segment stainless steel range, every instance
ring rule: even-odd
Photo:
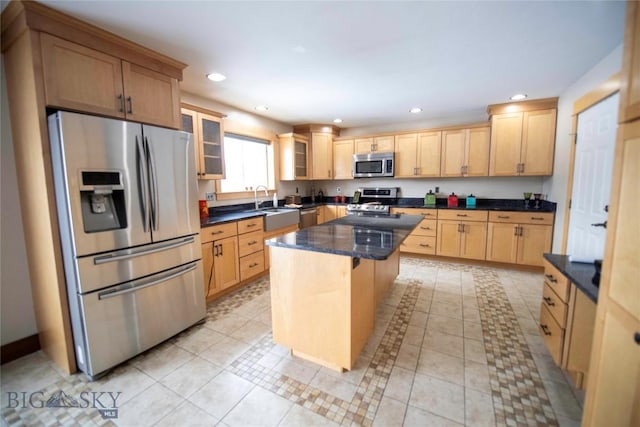
[[[390,211],[390,205],[396,204],[400,188],[395,187],[374,187],[369,188],[361,188],[357,190],[359,197],[358,203],[347,204],[347,214],[352,215],[358,214],[363,215],[389,215]]]

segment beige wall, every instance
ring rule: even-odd
[[[18,194],[17,182],[6,89],[4,66],[2,62],[2,101],[0,113],[1,117],[1,148],[0,157],[1,163],[0,170],[1,174],[0,205],[1,212],[0,225],[0,309],[1,341],[2,345],[37,333],[28,269],[26,259],[26,253]]]
[[[576,100],[597,87],[621,69],[622,59],[622,44],[621,44],[560,95],[559,99],[554,166],[554,175],[545,179],[542,191],[552,200],[558,202],[554,231],[553,252],[560,253],[562,241],[564,224],[564,215],[566,208],[565,198],[566,199],[571,138],[573,106]]]

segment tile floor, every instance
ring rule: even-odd
[[[99,381],[88,382],[83,375],[64,375],[40,352],[1,366],[2,422],[6,426],[25,425],[214,426],[462,426],[579,426],[583,395],[575,390],[552,360],[538,334],[537,323],[542,283],[540,274],[402,257],[400,274],[386,299],[377,308],[375,330],[353,370],[341,374],[295,357],[271,340],[268,275],[208,306],[207,322],[192,328],[124,364]],[[98,411],[116,407],[118,418],[108,418],[109,414]],[[45,401],[55,407],[35,407]],[[28,396],[36,396],[31,405]]]

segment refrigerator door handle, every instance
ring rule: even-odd
[[[155,278],[149,281],[140,282],[134,285],[128,284],[121,287],[116,287],[111,290],[100,292],[98,295],[98,299],[100,300],[138,291],[142,289],[162,283],[187,273],[196,269],[197,263],[194,262],[189,265],[178,270],[162,276],[158,278]]]
[[[94,264],[97,265],[108,263],[108,262],[119,261],[155,253],[185,245],[191,244],[195,242],[195,238],[191,236],[176,242],[166,243],[158,245],[154,245],[153,247],[141,250],[129,249],[121,251],[113,252],[109,254],[94,257]]]
[[[141,140],[137,136],[135,137],[136,143],[138,170],[138,180],[143,212],[143,226],[144,232],[148,232],[149,222],[150,222],[149,215],[149,202],[147,194],[148,187],[147,176],[148,178],[147,167],[147,158],[146,151]]]
[[[159,226],[159,216],[158,193],[157,179],[155,163],[155,157],[151,146],[148,141],[147,137],[144,138],[146,148],[148,155],[148,160],[149,174],[151,186],[151,210],[152,218],[151,216],[153,230],[158,230]]]

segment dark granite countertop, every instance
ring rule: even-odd
[[[373,217],[354,215],[349,215],[338,219],[273,238],[266,241],[267,245],[320,252],[355,257],[378,260],[383,260],[389,257],[398,247],[423,218],[419,215],[396,215]]]
[[[500,211],[546,212],[555,212],[556,208],[556,204],[552,202],[541,200],[537,209],[534,201],[530,201],[526,205],[523,199],[476,199],[476,207],[466,207],[466,198],[460,198],[457,207],[447,207],[447,199],[440,198],[436,199],[436,205],[425,206],[423,198],[403,198],[398,200],[398,204],[394,207],[418,208],[449,209],[491,210]]]
[[[569,255],[562,255],[545,253],[544,258],[548,261],[570,280],[581,291],[594,302],[597,303],[598,294],[599,288],[593,284],[591,280],[595,273],[595,266],[591,263],[585,263],[571,262]]]
[[[264,212],[256,211],[240,211],[238,212],[234,212],[222,213],[211,216],[205,219],[201,219],[201,227],[207,227],[224,223],[234,221],[260,216],[264,216],[266,214]]]

